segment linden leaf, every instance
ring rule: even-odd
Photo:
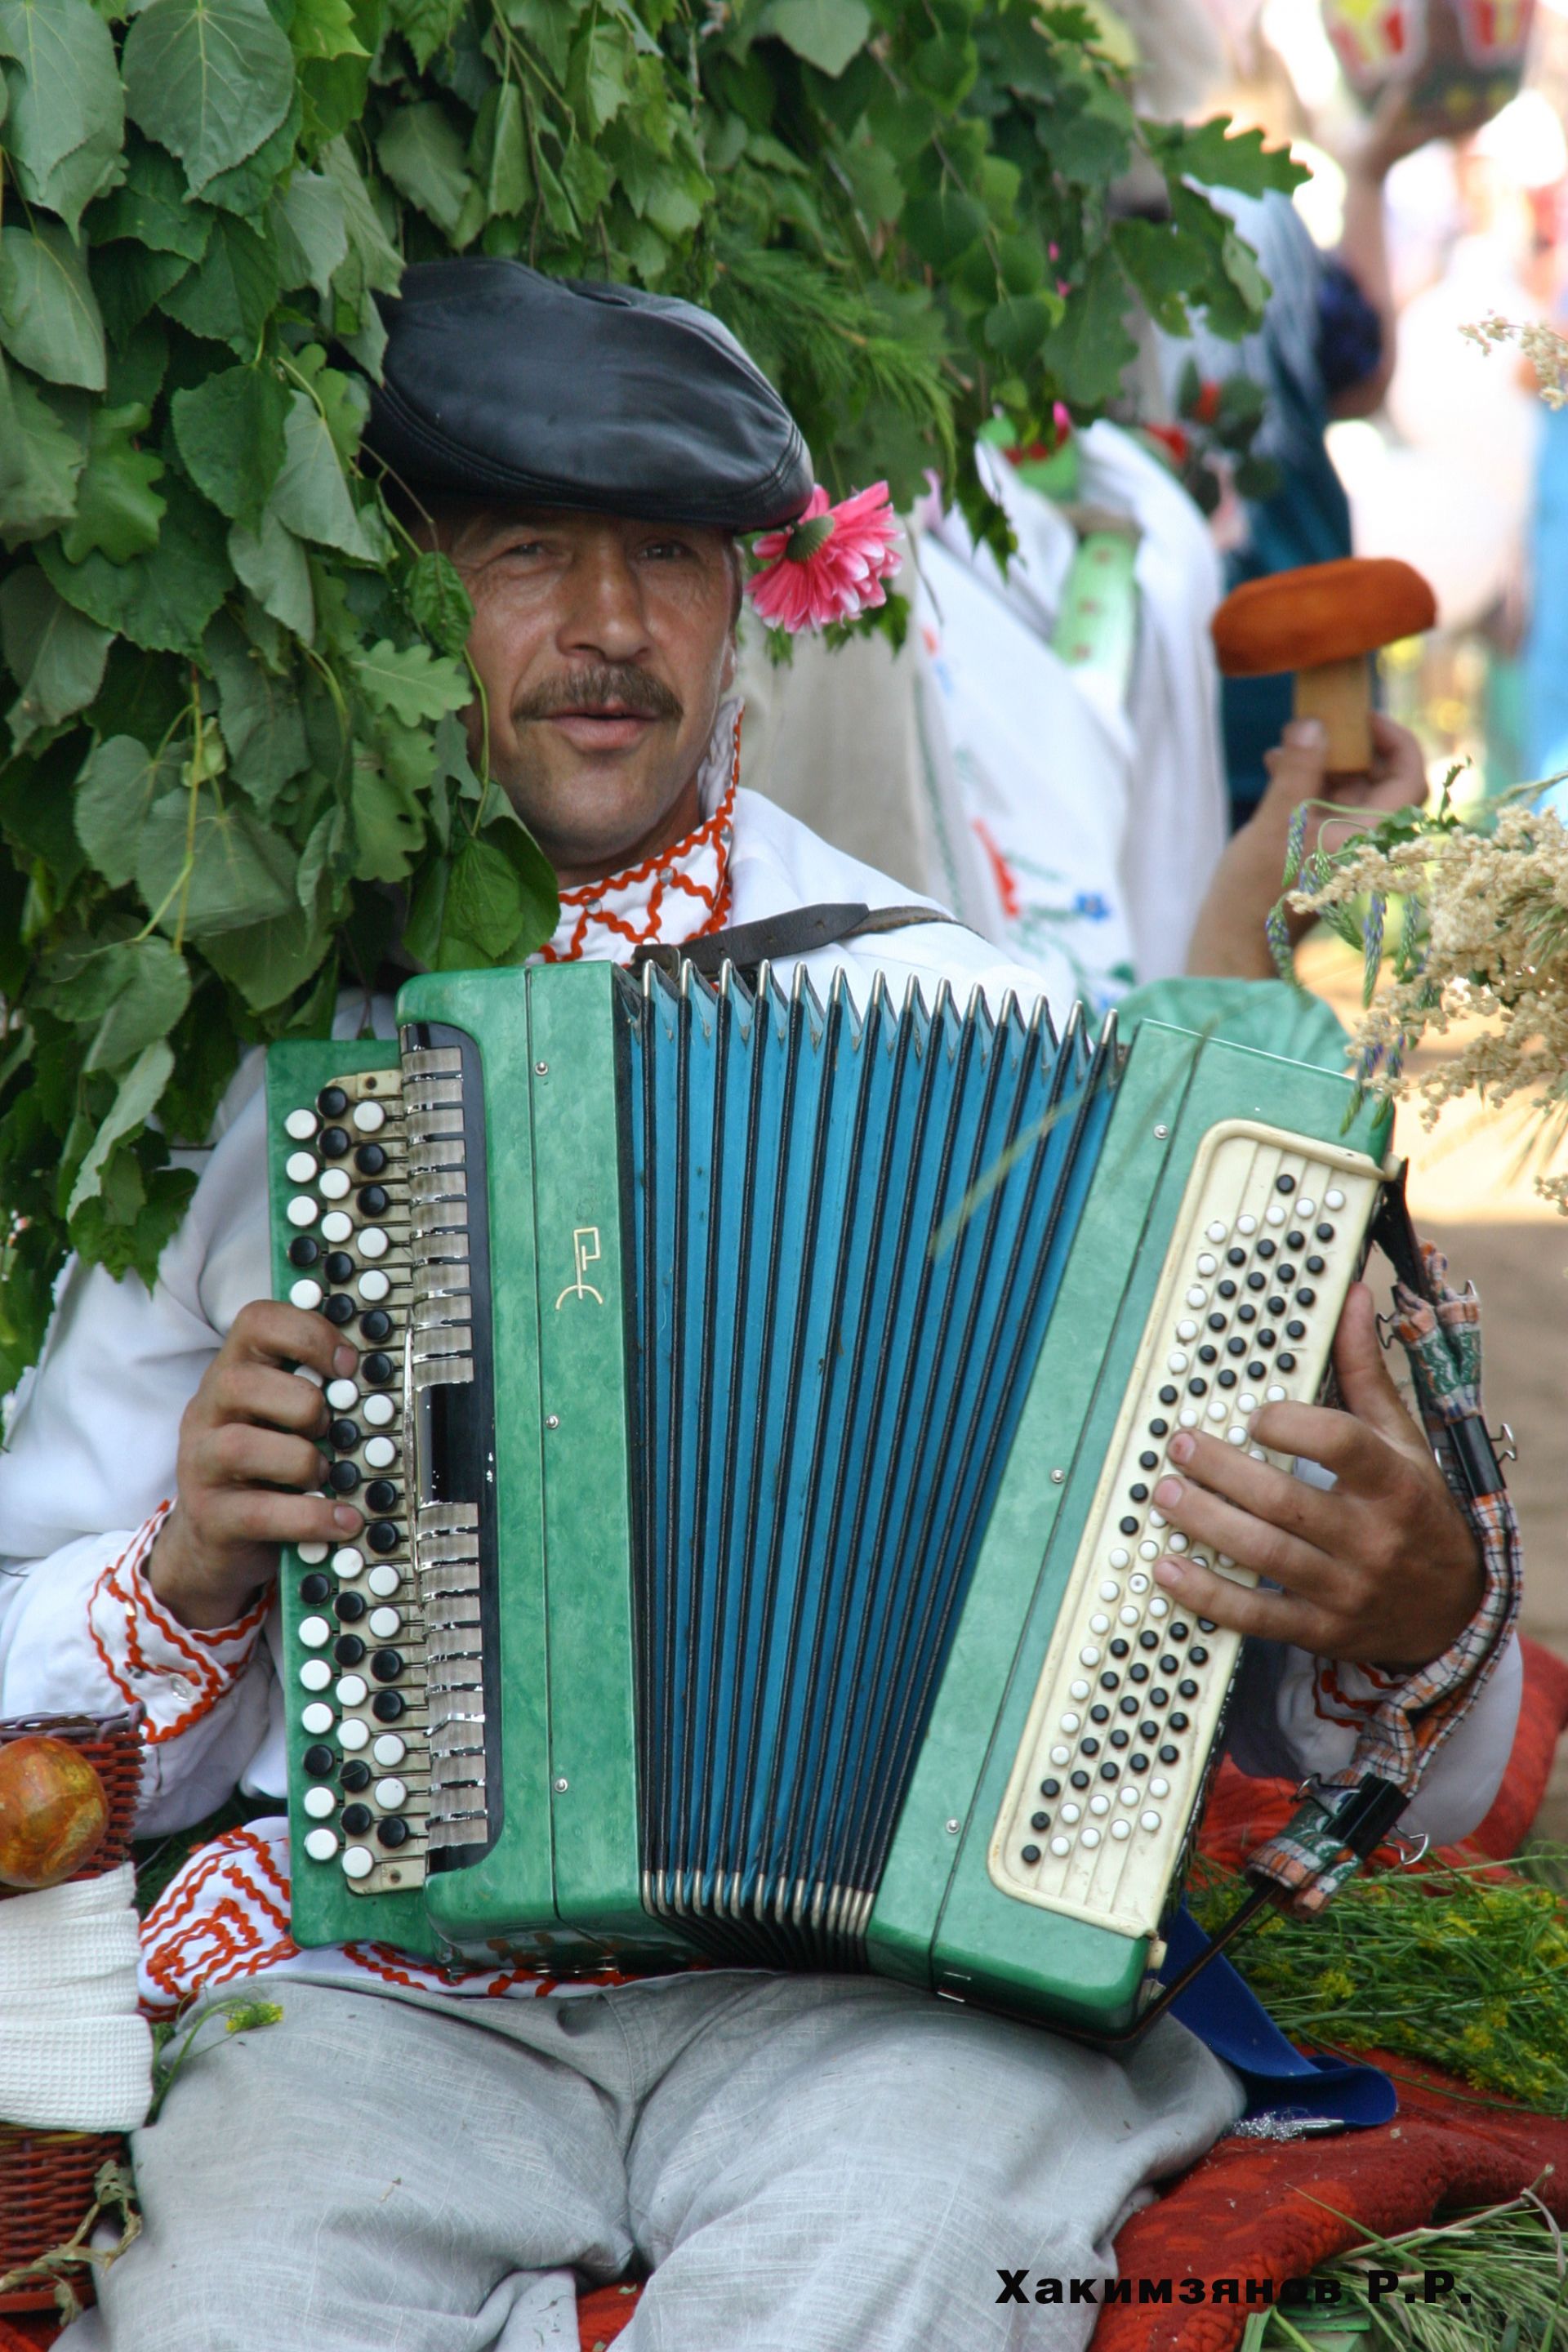
[[[121,564],[96,551],[71,564],[51,541],[41,543],[38,557],[59,593],[93,620],[151,651],[195,652],[208,620],[232,584],[217,518],[174,474],[167,483],[167,505],[156,547]]]
[[[68,1222],[84,1203],[101,1192],[105,1164],[116,1143],[142,1127],[155,1107],[174,1069],[174,1054],[166,1042],[161,1039],[146,1046],[122,1079],[110,1112],[98,1129],[78,1170],[65,1213]]]
[[[441,106],[432,100],[400,109],[390,119],[377,142],[376,154],[383,170],[401,193],[450,237],[456,237],[476,185],[467,170],[463,142]]]
[[[11,541],[35,538],[68,521],[75,508],[78,482],[87,453],[82,441],[62,422],[41,392],[23,376],[14,376],[0,364],[0,529]]]
[[[29,563],[11,572],[0,586],[0,644],[7,667],[20,692],[8,716],[14,742],[18,751],[38,729],[52,728],[91,702],[101,682],[112,633],[95,625],[63,601],[37,566]]]
[[[328,420],[309,395],[297,390],[291,396],[285,428],[285,460],[269,503],[269,511],[297,537],[332,547],[363,562],[376,562],[380,550],[353,504]]]
[[[0,340],[12,355],[47,381],[102,392],[107,381],[103,323],[85,264],[65,229],[42,225],[35,231],[8,227],[0,234]]]
[[[115,735],[97,744],[83,765],[77,781],[72,817],[77,839],[94,868],[116,887],[129,883],[134,875],[142,826],[153,801],[172,787],[178,771],[173,753],[153,754],[141,740],[128,735]]]
[[[46,998],[50,1010],[73,1024],[94,1032],[83,1066],[86,1071],[121,1068],[155,1039],[166,1035],[182,1015],[191,992],[191,976],[184,961],[166,940],[150,938],[108,941],[72,949],[54,960]]]
[[[256,152],[284,121],[294,95],[294,59],[289,45],[263,0],[154,0],[132,24],[121,61],[128,111],[144,132],[180,158],[194,193]]]
[[[265,822],[282,786],[309,764],[309,750],[297,686],[291,676],[276,677],[267,669],[251,643],[228,615],[220,613],[208,631],[205,647],[219,690],[219,724],[228,752],[233,781],[243,791]]]
[[[175,446],[195,483],[221,512],[254,530],[282,467],[289,394],[275,373],[266,366],[226,369],[175,394],[170,406]]]
[[[86,0],[0,0],[0,53],[16,59],[18,70],[10,80],[5,146],[27,201],[56,212],[74,233],[83,209],[117,170],[124,121],[123,93],[109,26]]]
[[[862,0],[767,0],[755,25],[756,35],[777,37],[808,63],[836,80],[871,36],[873,17]]]
[[[88,226],[95,244],[131,240],[157,251],[178,254],[191,263],[202,259],[215,217],[208,205],[188,202],[184,176],[177,162],[164,149],[137,140],[123,183],[96,207]]]
[[[453,659],[434,655],[426,645],[416,645],[399,649],[384,638],[368,651],[351,657],[356,681],[374,709],[386,711],[408,727],[416,726],[466,708],[474,695],[468,670]]]
[[[154,799],[144,822],[137,851],[135,884],[151,916],[163,930],[202,940],[295,911],[293,882],[295,853],[279,835],[262,828],[245,810],[220,803],[212,787],[199,787],[194,822],[188,783]]]
[[[409,607],[416,623],[444,653],[458,657],[464,653],[475,612],[458,569],[449,557],[438,551],[426,551],[414,563],[408,593]]]
[[[225,343],[245,357],[255,352],[280,289],[274,257],[268,243],[245,223],[226,214],[218,218],[201,265],[184,275],[163,299],[160,307],[192,332]]]
[[[467,962],[488,964],[503,961],[522,929],[524,904],[521,880],[500,849],[479,838],[465,835],[454,858],[446,894],[437,969],[460,969]]]
[[[288,187],[273,199],[270,219],[275,241],[279,281],[287,289],[309,283],[325,302],[330,297],[332,278],[349,255],[349,239],[345,203],[342,191],[322,173],[296,172]]]
[[[296,0],[289,36],[296,53],[300,58],[331,59],[343,56],[365,58],[369,53],[356,36],[353,11],[346,0]]]
[[[315,604],[308,561],[303,548],[270,509],[266,510],[254,532],[237,521],[228,535],[228,554],[237,575],[266,613],[309,644],[315,636]]]
[[[155,545],[166,502],[153,488],[164,470],[162,459],[135,446],[135,438],[150,423],[150,410],[141,403],[96,410],[92,418],[87,466],[79,480],[76,515],[61,539],[66,560],[76,564],[96,549],[118,564]]]

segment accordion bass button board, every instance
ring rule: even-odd
[[[573,967],[418,978],[400,996],[401,1041],[289,1042],[268,1054],[269,1169],[276,1292],[329,1318],[358,1355],[355,1375],[329,1388],[322,1483],[366,1512],[357,1542],[285,1553],[281,1588],[297,1942],[372,1938],[419,1954],[577,1971],[666,1968],[695,1954],[752,1966],[865,1969],[1092,2033],[1136,2013],[1219,1748],[1238,1642],[1161,1591],[1153,1561],[1183,1542],[1153,1498],[1184,1428],[1262,1458],[1252,1419],[1268,1404],[1321,1395],[1335,1325],[1386,1175],[1387,1120],[1332,1073],[1146,1023],[1131,1049],[1074,1015],[1058,1038],[1044,1012],[830,993]],[[1221,1578],[1246,1571],[1194,1545]]]

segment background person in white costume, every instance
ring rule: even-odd
[[[374,1947],[299,1954],[288,1937],[282,1721],[272,1600],[279,1542],[352,1538],[361,1515],[317,1491],[322,1382],[348,1368],[323,1318],[270,1301],[258,1071],[253,1061],[232,1087],[195,1199],[153,1290],[74,1272],[0,1467],[0,1711],[146,1706],[146,1829],[197,1822],[237,1787],[279,1809],[194,1858],[149,1920],[145,1969],[156,2000],[249,1977],[283,1991],[283,2021],[189,2066],[135,2151],[146,2229],[68,2341],[80,2351],[277,2352],[502,2352],[572,2343],[574,2281],[651,2266],[626,2352],[898,2352],[939,2342],[1065,2351],[1086,2342],[1093,2309],[995,2305],[995,2270],[1019,2252],[1069,2276],[1106,2272],[1113,2231],[1150,2182],[1189,2163],[1240,2110],[1236,2079],[1171,2021],[1119,2060],[883,1981],[708,1969],[652,1983],[555,1985],[524,1969],[437,1970]],[[562,924],[545,954],[618,956],[827,899],[895,905],[905,894],[738,786],[732,534],[798,513],[810,482],[799,435],[739,348],[700,314],[644,297],[593,303],[511,263],[471,261],[410,272],[394,315],[372,441],[426,496],[477,607],[469,651],[488,697],[491,765],[561,877]],[[1436,1656],[1470,1617],[1479,1576],[1474,1539],[1386,1377],[1365,1290],[1353,1291],[1338,1349],[1344,1412],[1283,1407],[1340,1480],[1313,1493],[1197,1438],[1170,1520],[1196,1533],[1225,1513],[1228,1549],[1272,1567],[1282,1590],[1201,1593],[1202,1606],[1279,1644],[1268,1717],[1243,1728],[1300,1772],[1343,1761],[1355,1731],[1312,1707],[1311,1654],[1336,1658],[1352,1699],[1359,1660],[1402,1664]],[[1485,1813],[1509,1754],[1518,1667],[1500,1675],[1447,1746],[1415,1812],[1434,1836],[1456,1837]],[[647,383],[647,329],[681,348],[679,451],[581,415],[552,447],[552,368]],[[958,928],[917,926],[814,956],[813,969],[1025,993],[1038,984]],[[702,520],[668,519],[679,496]]]

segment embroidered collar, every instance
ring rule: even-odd
[[[560,921],[552,939],[532,960],[546,962],[584,960],[627,961],[637,947],[647,941],[676,944],[724,929],[729,919],[731,896],[729,874],[735,792],[739,776],[742,704],[735,698],[722,704],[698,781],[701,824],[682,840],[638,865],[600,881],[562,891]]]

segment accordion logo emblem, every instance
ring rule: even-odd
[[[587,1268],[601,1258],[600,1231],[595,1225],[575,1229],[573,1237],[574,1279],[563,1289],[555,1303],[558,1312],[568,1298],[591,1299],[601,1306],[605,1303],[602,1293],[586,1280]]]

